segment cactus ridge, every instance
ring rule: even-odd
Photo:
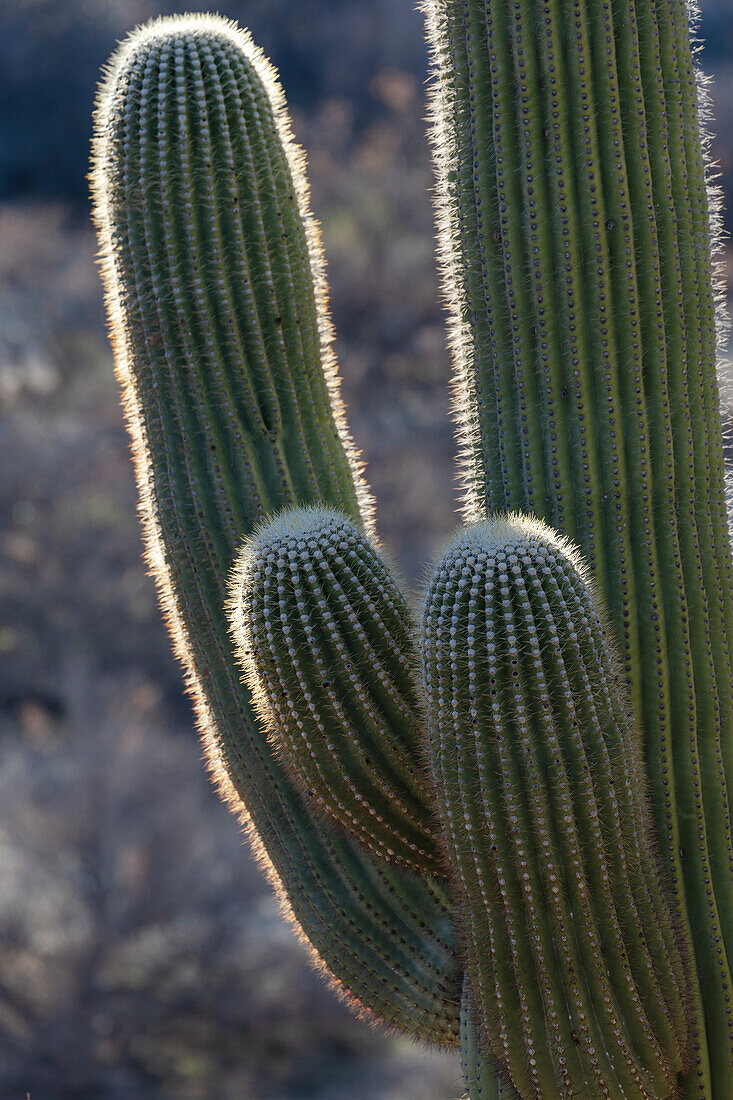
[[[319,506],[285,511],[261,526],[243,547],[231,583],[230,616],[239,657],[261,719],[300,790],[379,857],[426,873],[441,874],[443,869],[435,837],[436,829],[421,745],[423,721],[413,677],[417,662],[412,612],[369,538],[342,514]]]
[[[475,1005],[471,991],[469,978],[467,973],[464,978],[461,1007],[461,1044],[462,1070],[467,1090],[468,1100],[518,1100],[517,1094],[512,1085],[497,1077],[492,1065],[485,1058],[483,1052],[483,1042],[479,1030]]]
[[[450,310],[466,517],[510,509],[533,512],[573,539],[584,555],[615,634],[634,711],[643,731],[657,830],[678,915],[691,931],[703,994],[697,998],[699,1045],[689,1093],[726,1100],[733,1090],[733,1009],[730,1000],[733,935],[733,850],[729,792],[733,777],[733,593],[715,357],[716,318],[711,245],[715,196],[704,166],[698,83],[685,0],[638,0],[618,6],[602,0],[519,0],[511,5],[477,0],[425,0],[434,69],[433,141],[439,181],[439,221],[444,287]]]
[[[188,17],[151,24],[122,44],[101,90],[96,119],[93,189],[115,358],[132,439],[147,549],[178,655],[184,664],[212,768],[223,791],[240,814],[289,914],[333,981],[367,1013],[439,1043],[458,1041],[460,974],[449,906],[440,884],[399,869],[384,869],[332,826],[296,792],[257,725],[248,691],[239,681],[225,615],[226,578],[238,544],[268,512],[292,503],[326,500],[370,528],[371,502],[343,419],[328,321],[320,244],[309,210],[301,155],[292,141],[282,95],[273,70],[245,33],[220,19]]]
[[[561,1095],[666,1098],[678,1094],[678,1074],[688,1067],[690,1039],[690,992],[686,954],[654,860],[651,817],[643,783],[639,741],[623,698],[623,689],[586,575],[570,545],[537,521],[513,516],[481,522],[459,533],[438,565],[426,596],[421,644],[429,722],[429,747],[439,807],[462,910],[471,987],[476,990],[480,1028],[490,1058],[523,1097]]]

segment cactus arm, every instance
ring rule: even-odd
[[[389,571],[364,533],[337,512],[320,507],[284,511],[258,529],[239,554],[231,585],[230,620],[241,663],[262,721],[300,790],[375,853],[376,858],[439,875],[443,869],[436,842],[429,787],[421,753],[422,715],[413,676],[416,660],[411,611]]]
[[[570,1050],[570,1058],[577,1062],[567,1013],[558,1009],[563,997],[552,960],[553,948],[544,913],[536,901],[529,907],[526,926],[522,911],[522,897],[513,870],[516,856],[502,830],[494,808],[506,800],[517,823],[521,807],[512,788],[503,789],[502,779],[510,778],[506,745],[498,758],[478,750],[475,764],[457,731],[463,719],[452,691],[452,671],[456,661],[456,637],[447,644],[431,629],[433,616],[426,615],[423,652],[426,663],[435,652],[440,679],[432,693],[432,681],[426,677],[427,700],[438,751],[431,747],[442,819],[450,828],[449,850],[469,849],[472,858],[452,860],[458,881],[470,958],[475,960],[474,980],[482,1027],[493,1066],[514,1067],[514,1084],[523,1096],[554,1089],[558,1081],[541,1044],[541,1078],[537,1066],[537,1025],[542,1029],[543,1010],[536,1002],[537,990],[543,990],[548,1008],[548,1029],[556,1046]],[[565,937],[564,960],[580,1034],[587,1034],[590,1009],[587,990],[571,978],[579,963]],[[456,592],[445,576],[436,574],[429,598],[440,619],[456,632],[460,629],[453,605]],[[474,728],[479,718],[477,703],[483,679],[476,663],[473,637],[467,632],[469,712],[466,719]],[[457,584],[473,617],[483,586],[479,578],[468,588],[467,569]],[[523,851],[519,858],[533,893],[537,897],[536,867]],[[484,795],[477,805],[466,794],[485,785],[491,789],[491,801]],[[562,929],[568,915],[555,913],[554,929],[559,944],[563,945]],[[579,1066],[574,1073],[588,1083],[588,1071]],[[558,877],[543,852],[548,876]],[[534,981],[531,942],[538,974]],[[457,796],[449,803],[443,792],[451,791]],[[604,1068],[594,1058],[594,1070],[601,1074]],[[453,578],[464,572],[459,565]]]
[[[270,510],[292,502],[326,499],[370,529],[371,502],[344,422],[330,340],[320,246],[308,206],[302,159],[291,139],[282,96],[273,71],[245,34],[220,19],[191,17],[152,24],[129,39],[116,57],[100,96],[96,125],[93,187],[114,350],[133,446],[147,549],[178,655],[184,663],[211,765],[221,789],[248,825],[254,845],[294,921],[333,981],[366,1012],[437,1042],[457,1041],[460,975],[447,900],[441,887],[398,869],[387,872],[313,810],[295,791],[256,724],[249,694],[239,681],[223,608],[226,577],[238,543]]]
[[[448,827],[447,842],[452,868],[459,878],[470,979],[494,1063],[522,1096],[555,1095],[557,1088],[582,1096],[665,1097],[677,1094],[677,1074],[686,1068],[689,1050],[689,981],[685,956],[654,859],[649,809],[642,790],[639,744],[625,712],[612,698],[621,686],[593,599],[566,544],[537,521],[510,519],[484,522],[459,534],[439,565],[426,598],[423,627],[423,666],[429,721],[429,746],[441,819]]]

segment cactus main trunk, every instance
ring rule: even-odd
[[[715,363],[715,314],[711,270],[710,216],[687,7],[677,0],[426,0],[436,77],[433,107],[444,284],[450,307],[468,517],[496,508],[532,511],[578,542],[613,622],[634,709],[643,729],[656,825],[680,917],[691,930],[700,985],[698,1062],[686,1083],[686,1095],[725,1100],[733,1094],[733,1017],[731,973],[733,954],[733,873],[729,794],[733,773],[732,586]]]
[[[147,548],[178,654],[182,658],[217,781],[251,828],[255,844],[294,919],[332,978],[364,1009],[396,1026],[438,1042],[457,1042],[461,982],[449,904],[438,881],[381,865],[333,827],[297,793],[257,725],[248,690],[241,684],[224,613],[227,577],[239,542],[265,515],[286,504],[324,500],[369,526],[370,503],[343,420],[330,341],[320,244],[308,207],[302,155],[291,139],[284,101],[274,72],[246,34],[218,19],[189,17],[150,25],[130,38],[115,58],[101,95],[96,122],[94,191],[115,357],[133,442]]]

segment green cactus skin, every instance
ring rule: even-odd
[[[439,812],[462,913],[471,990],[475,990],[479,1032],[492,1062],[523,1098],[548,1097],[667,1098],[678,1095],[678,1075],[686,1069],[689,1049],[689,985],[687,961],[656,863],[639,740],[625,703],[623,684],[583,567],[568,543],[537,520],[514,516],[480,522],[459,532],[438,565],[426,595],[421,640],[430,755]]]
[[[277,75],[244,32],[216,17],[186,17],[152,24],[131,35],[113,59],[97,105],[92,183],[115,360],[133,445],[147,550],[178,656],[183,661],[215,779],[249,828],[253,843],[294,922],[333,981],[352,1002],[384,1021],[437,1042],[458,1042],[460,977],[450,912],[440,884],[397,868],[384,868],[299,797],[257,725],[248,691],[240,684],[224,611],[226,578],[239,542],[268,513],[287,504],[326,501],[371,528],[371,504],[341,412],[326,304],[324,271],[317,230],[309,212],[302,154],[294,144]]]
[[[517,1093],[511,1085],[500,1081],[493,1067],[483,1058],[482,1043],[477,1022],[477,1016],[471,991],[468,975],[464,975],[461,1009],[461,1065],[467,1092],[467,1100],[518,1100]]]
[[[431,874],[443,874],[442,858],[437,846],[432,796],[422,753],[423,722],[414,675],[417,667],[416,632],[409,606],[369,538],[342,514],[322,507],[288,510],[259,528],[241,551],[231,582],[230,621],[240,661],[261,720],[300,791],[349,831],[380,859]]]
[[[733,681],[730,657],[733,605],[715,358],[716,322],[711,269],[711,219],[687,6],[677,0],[425,0],[435,73],[433,140],[439,179],[439,219],[445,291],[451,314],[458,425],[462,435],[466,517],[474,520],[490,509],[533,512],[576,541],[585,556],[616,636],[634,711],[642,726],[658,836],[681,919],[691,930],[702,997],[696,1011],[705,1026],[685,1095],[720,1100],[733,1097],[733,1010],[730,960],[733,952],[733,850],[728,789],[733,779]]]

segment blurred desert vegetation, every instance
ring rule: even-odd
[[[0,1097],[39,1100],[441,1100],[461,1094],[458,1060],[382,1034],[354,1019],[314,974],[227,813],[205,778],[191,717],[141,557],[131,466],[112,371],[89,221],[86,176],[92,100],[98,73],[116,40],[137,22],[181,8],[136,0],[0,0],[0,758]],[[248,26],[281,71],[300,141],[308,151],[314,208],[323,225],[346,401],[380,504],[380,532],[413,581],[456,520],[452,433],[448,413],[448,360],[435,274],[430,162],[424,134],[426,65],[421,18],[409,0],[232,0],[224,12]],[[713,155],[720,164],[730,217],[733,204],[733,7],[725,0],[706,2],[701,27],[716,116]]]

